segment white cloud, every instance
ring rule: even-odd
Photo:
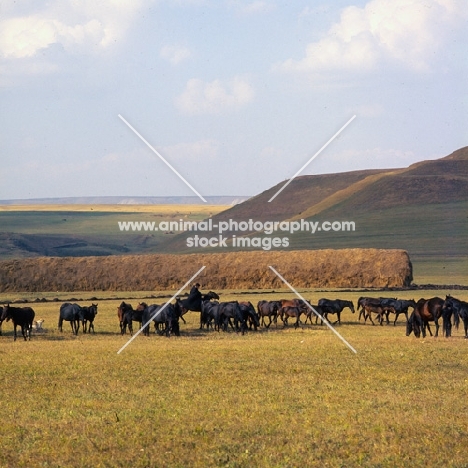
[[[219,80],[215,80],[211,82],[205,82],[199,79],[193,79],[189,80],[184,91],[176,100],[176,105],[183,113],[192,114],[218,114],[224,111],[238,110],[253,100],[254,95],[254,91],[251,85],[244,79],[240,77],[235,77],[231,80],[226,82]]]
[[[164,59],[169,61],[173,65],[177,65],[186,59],[190,58],[191,54],[190,50],[186,47],[175,45],[166,45],[161,48],[160,52],[160,56]]]
[[[26,15],[16,14],[13,8],[8,9],[9,17],[0,21],[0,56],[7,58],[20,58],[33,57],[42,49],[46,48],[53,44],[61,44],[66,51],[78,50],[99,50],[107,48],[121,38],[124,34],[142,5],[143,0],[108,0],[97,2],[89,0],[79,1],[73,0],[61,1],[57,0],[46,4],[33,14]]]
[[[318,72],[331,71],[367,71],[375,69],[380,62],[387,60],[398,62],[411,69],[421,71],[429,69],[434,56],[454,28],[461,24],[461,18],[468,16],[465,0],[371,0],[362,8],[351,6],[342,10],[340,21],[332,25],[325,37],[307,46],[304,59],[299,60],[289,59],[279,66],[281,70]]]

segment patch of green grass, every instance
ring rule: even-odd
[[[13,341],[10,323],[3,323],[4,335],[0,337],[2,412],[0,466],[30,467],[43,466],[97,467],[118,466],[214,467],[355,466],[438,466],[463,467],[468,457],[466,420],[468,411],[462,397],[468,390],[468,365],[465,358],[467,342],[459,329],[451,339],[406,337],[403,321],[395,327],[365,325],[347,310],[343,315],[343,325],[336,329],[359,351],[355,356],[325,326],[309,325],[301,329],[277,327],[241,334],[198,331],[198,313],[185,315],[188,323],[181,326],[182,337],[138,336],[119,356],[117,352],[130,337],[119,335],[116,310],[119,300],[99,303],[95,334],[73,337],[67,323],[62,334],[56,331],[59,303],[33,303],[37,318],[42,317],[47,332],[33,335],[31,342]],[[305,296],[315,301],[322,296],[356,300],[360,293],[308,291]],[[256,303],[262,296],[245,294],[242,298]],[[231,292],[221,295],[226,300],[240,297]],[[465,291],[455,295],[467,301],[468,295]],[[292,297],[281,291],[274,297]],[[396,294],[407,297],[415,291]],[[429,297],[430,290],[420,294]]]

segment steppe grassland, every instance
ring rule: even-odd
[[[233,333],[199,332],[197,313],[186,314],[181,337],[139,336],[118,355],[117,351],[130,339],[119,335],[116,309],[121,299],[100,301],[95,334],[72,336],[67,322],[63,334],[56,331],[60,302],[32,304],[38,318],[45,318],[46,333],[33,335],[31,342],[13,341],[11,324],[4,323],[0,346],[2,361],[2,425],[0,429],[0,466],[395,466],[465,466],[468,458],[466,419],[468,414],[463,398],[468,390],[467,341],[462,338],[462,330],[454,331],[453,339],[405,337],[404,318],[397,327],[364,325],[348,310],[342,315],[343,325],[336,330],[359,351],[355,356],[327,327],[315,325],[300,329],[276,327],[243,336]],[[249,300],[255,304],[260,299],[274,299],[292,297],[286,290],[263,295],[254,292],[222,291],[221,300]],[[351,299],[355,302],[362,292],[325,292],[299,290],[315,304],[320,297]],[[435,296],[435,291],[407,291],[394,293],[370,292],[364,294],[414,298]],[[103,297],[99,292],[73,293],[74,297]],[[467,291],[452,291],[453,296],[468,300]],[[129,300],[134,306],[145,294],[131,294],[139,300]],[[60,298],[71,297],[70,293],[54,294]],[[441,298],[451,291],[436,291]],[[146,300],[161,303],[163,299]]]

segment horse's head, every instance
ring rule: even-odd
[[[349,307],[352,313],[355,313],[355,310],[354,305],[352,301],[349,301]]]
[[[9,304],[5,304],[7,305],[4,305],[3,310],[1,314],[0,319],[2,321],[7,320],[5,321],[9,321],[11,317],[10,316],[10,308]]]
[[[91,303],[93,304],[89,307],[89,311],[95,315],[97,315],[98,311],[97,308],[98,310],[98,304],[97,304]]]

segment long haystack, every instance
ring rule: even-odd
[[[107,290],[112,291],[177,290],[196,272],[204,265],[205,269],[197,279],[204,289],[256,289],[279,288],[285,286],[267,266],[272,266],[295,287],[371,288],[409,286],[412,280],[412,266],[407,252],[402,250],[358,249],[299,251],[263,251],[181,255],[159,254],[154,255],[65,258],[45,257],[0,262],[0,292],[83,291]]]

